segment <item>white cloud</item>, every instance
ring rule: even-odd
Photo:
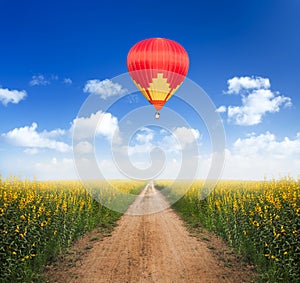
[[[227,93],[230,94],[239,94],[241,90],[254,89],[267,89],[271,87],[270,82],[268,78],[256,77],[251,76],[253,77],[245,76],[247,77],[232,77],[234,78],[228,80],[227,85],[228,83],[228,89]]]
[[[252,77],[234,77],[228,81],[228,89],[227,93],[232,94],[240,94],[242,98],[242,106],[227,106],[228,121],[238,125],[248,126],[252,125],[256,125],[262,122],[263,116],[267,113],[272,113],[279,112],[281,107],[289,107],[292,105],[291,98],[281,95],[280,96],[278,92],[274,92],[269,89],[271,87],[269,79],[265,78],[257,77],[256,78]],[[216,110],[220,112],[226,109],[222,106]]]
[[[42,148],[46,148],[56,150],[60,152],[68,152],[72,149],[69,145],[63,142],[55,140],[54,137],[57,137],[59,135],[63,135],[64,131],[59,129],[49,132],[45,131],[41,132],[36,131],[38,126],[37,123],[32,123],[32,126],[25,126],[20,128],[16,128],[12,130],[7,133],[1,135],[4,140],[9,143],[16,146],[24,147],[34,149]],[[30,151],[26,152],[30,154]]]
[[[192,143],[196,141],[196,140],[200,138],[200,134],[198,130],[197,129],[182,127],[178,127],[173,130],[173,133],[177,139],[178,139],[182,146],[183,147],[187,146],[187,145]]]
[[[71,129],[72,129],[73,133],[75,129],[74,139],[86,139],[94,137],[96,135],[101,135],[107,138],[107,139],[116,143],[120,142],[119,130],[118,123],[118,119],[110,113],[102,112],[101,110],[96,113],[92,113],[89,117],[80,117],[73,120]]]
[[[72,158],[54,156],[46,154],[42,154],[37,156],[33,155],[29,157],[28,155],[20,153],[17,156],[14,152],[11,155],[2,157],[2,161],[0,165],[0,170],[5,176],[9,176],[11,173],[17,176],[25,177],[31,179],[35,177],[39,180],[73,180],[78,179],[75,169],[74,162]]]
[[[287,107],[291,106],[291,100],[289,97],[281,96],[276,96],[272,91],[265,89],[258,89],[260,90],[255,90],[247,96],[242,96],[242,106],[228,106],[228,116],[229,120],[238,125],[244,125],[246,126],[251,125],[255,125],[261,123],[263,116],[267,113],[272,113],[279,112],[281,106]]]
[[[69,180],[76,179],[78,178],[75,172],[75,168],[73,159],[69,158],[59,158],[53,157],[49,160],[44,160],[30,164],[29,168],[26,169],[31,171],[30,172],[30,173],[36,175],[38,179],[43,180]]]
[[[128,150],[128,155],[131,156],[135,155],[135,157],[140,157],[142,156],[143,161],[147,163],[148,164],[149,162],[147,154],[149,154],[151,151],[155,146],[155,145],[149,142],[148,143],[138,144],[131,145],[127,147],[123,147],[123,150]]]
[[[2,104],[6,106],[9,103],[17,104],[27,96],[27,94],[25,90],[20,91],[16,90],[10,90],[6,88],[1,88],[0,86],[0,100]]]
[[[94,152],[94,150],[93,146],[90,142],[86,141],[82,141],[78,143],[74,146],[74,148],[75,152],[81,154],[89,154]]]
[[[135,156],[135,158],[139,157],[139,159],[142,159],[146,165],[143,167],[147,167],[149,164],[149,157],[148,155],[153,148],[158,145],[156,141],[154,141],[155,131],[149,128],[145,127],[139,130],[133,135],[132,140],[129,141],[130,145],[122,145],[120,149],[119,150],[124,154],[128,153],[129,156]]]
[[[231,150],[227,150],[224,170],[222,178],[225,179],[258,179],[262,180],[264,177],[271,178],[273,177],[278,178],[290,174],[296,178],[299,173],[300,175],[300,137],[299,132],[294,139],[287,137],[280,140],[273,134],[267,131],[266,133],[260,134],[251,133],[247,138],[239,138],[234,142]]]
[[[71,85],[72,84],[72,80],[69,78],[64,78],[63,82],[68,85]]]
[[[59,128],[51,131],[47,131],[45,130],[42,132],[41,133],[43,137],[53,139],[53,138],[57,138],[65,135],[66,133],[66,131],[62,129]]]
[[[161,141],[159,145],[164,151],[169,153],[177,157],[182,154],[182,151],[186,149],[189,145],[196,141],[197,144],[197,141],[201,136],[198,130],[197,129],[182,127],[177,127],[171,130],[173,131],[170,133],[166,131],[160,131],[161,134],[165,134]]]
[[[153,148],[158,147],[162,149],[165,152],[171,153],[177,155],[188,145],[196,141],[200,138],[200,134],[197,129],[182,127],[178,127],[173,129],[171,133],[165,130],[160,130],[159,133],[158,138],[156,138],[154,130],[145,127],[140,130],[134,137],[133,142],[128,148],[129,155],[144,153],[149,153]]]
[[[141,129],[140,133],[137,134],[135,138],[139,143],[148,143],[152,141],[154,137],[154,133],[151,129],[147,128],[142,128],[144,129]]]
[[[127,93],[127,90],[122,87],[119,83],[114,83],[110,80],[106,79],[102,81],[95,79],[93,80],[88,80],[83,90],[86,94],[87,93],[98,95],[103,99],[107,99],[109,97],[118,95],[122,95]]]
[[[294,140],[287,137],[285,137],[282,141],[278,141],[275,135],[267,131],[266,133],[258,135],[252,132],[247,138],[243,139],[239,138],[234,142],[233,147],[234,152],[240,155],[247,156],[252,156],[257,155],[262,156],[267,156],[279,158],[289,158],[296,157],[294,158],[300,157],[300,137],[299,132]]]
[[[154,130],[145,127],[140,130],[134,137],[133,143],[128,147],[129,156],[130,155],[142,153],[148,153],[155,147],[159,147],[165,152],[171,153],[177,155],[188,145],[196,141],[200,138],[200,134],[197,129],[182,127],[178,127],[173,129],[171,133],[165,130],[160,130],[159,134],[156,139]]]
[[[227,110],[226,106],[223,105],[219,107],[216,109],[216,112],[221,113],[223,113],[227,111]]]
[[[45,79],[44,75],[34,75],[33,77],[32,75],[32,79],[29,83],[31,87],[32,86],[47,85],[51,83],[49,81]]]
[[[27,148],[23,151],[27,154],[32,155],[38,154],[40,152],[39,149],[35,148]]]
[[[200,134],[198,130],[190,128],[183,127],[179,127],[172,129],[172,132],[161,130],[157,131],[154,129],[147,128],[145,127],[138,131],[133,137],[129,146],[123,146],[121,150],[123,154],[130,156],[131,160],[136,167],[140,169],[144,169],[151,166],[152,162],[150,158],[150,153],[156,148],[160,149],[163,153],[166,159],[166,164],[174,166],[174,160],[181,160],[181,156],[184,150],[186,150],[188,145],[192,144],[195,141],[200,138]],[[191,154],[188,150],[185,154]],[[163,155],[159,157],[164,158]],[[169,175],[169,176],[173,174],[174,172]],[[175,166],[179,166],[178,164]]]

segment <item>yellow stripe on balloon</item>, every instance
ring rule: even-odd
[[[182,83],[177,86],[177,87],[172,89],[170,88],[170,84],[168,83],[166,78],[164,78],[163,73],[158,73],[157,77],[152,79],[152,81],[147,89],[144,88],[138,83],[134,80],[133,79],[134,83],[147,100],[151,102],[152,101],[168,101],[181,85]]]

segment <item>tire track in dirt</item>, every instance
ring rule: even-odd
[[[220,282],[251,282],[250,276],[242,271],[224,267],[224,263],[213,254],[204,241],[199,241],[190,235],[182,221],[170,207],[161,212],[152,214],[145,214],[160,208],[168,207],[167,202],[162,194],[154,188],[153,183],[149,183],[130,207],[127,214],[122,216],[111,236],[95,243],[92,249],[86,253],[78,265],[67,270],[57,272],[49,282],[73,282],[77,283],[108,282]]]

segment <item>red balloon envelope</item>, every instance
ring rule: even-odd
[[[134,45],[130,50],[127,57],[127,64],[128,70],[135,84],[149,102],[159,111],[175,92],[181,85],[188,71],[189,63],[188,54],[182,46],[176,42],[165,38],[152,38],[143,40]]]

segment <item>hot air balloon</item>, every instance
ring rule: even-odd
[[[160,114],[159,112],[164,105],[171,97],[181,85],[188,71],[189,63],[189,58],[187,53],[183,47],[173,40],[162,38],[149,38],[136,43],[130,50],[127,57],[127,65],[130,76],[137,87],[149,102],[155,107],[156,111],[155,117],[159,118]]]

